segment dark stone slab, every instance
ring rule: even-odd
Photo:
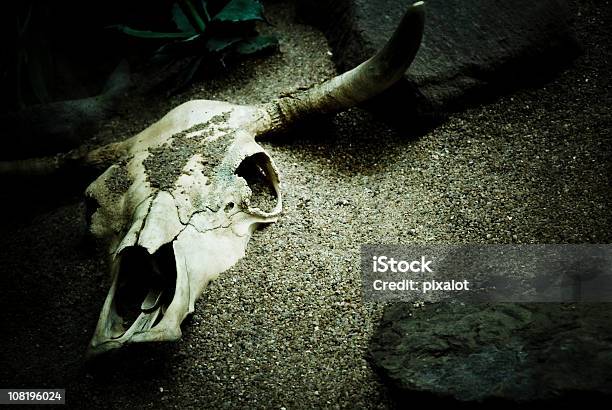
[[[582,304],[578,305],[538,304],[463,305],[459,303],[429,305],[416,309],[405,303],[387,306],[381,324],[370,343],[370,358],[373,365],[388,382],[399,397],[409,398],[418,393],[467,401],[478,401],[498,399],[520,402],[584,395],[612,395],[612,307],[608,304]]]
[[[399,114],[405,116],[407,111],[414,111],[418,114],[437,113],[460,108],[468,101],[490,97],[513,87],[528,84],[557,71],[577,55],[578,48],[571,26],[571,12],[565,0],[426,0],[426,25],[422,44],[414,62],[405,75],[406,81],[389,94],[401,99]],[[367,59],[382,47],[400,20],[410,1],[397,0],[299,0],[299,13],[304,19],[321,27],[329,40],[339,70],[345,71]]]

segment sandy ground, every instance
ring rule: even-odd
[[[77,407],[196,407],[215,408],[390,407],[388,394],[364,358],[368,341],[384,306],[361,302],[358,249],[362,243],[527,243],[586,242],[609,243],[612,239],[609,207],[611,196],[610,82],[609,9],[606,1],[597,7],[582,2],[577,8],[577,20],[586,53],[552,81],[455,114],[438,127],[422,135],[393,129],[358,108],[328,119],[305,124],[281,140],[263,143],[282,173],[285,211],[279,222],[255,233],[244,259],[209,287],[184,325],[184,338],[175,344],[130,349],[94,367],[83,366],[83,356],[109,285],[101,248],[87,237],[80,187],[68,188],[65,198],[47,199],[4,192],[3,201],[14,213],[3,212],[0,265],[2,340],[0,378],[1,387],[42,387],[67,388],[67,402]],[[315,83],[335,73],[323,34],[296,21],[291,5],[271,4],[266,12],[282,42],[280,54],[242,64],[220,80],[197,83],[187,92],[171,98],[131,98],[124,103],[124,112],[95,137],[101,142],[135,134],[171,108],[188,99],[201,98],[248,103],[263,102],[296,87]]]

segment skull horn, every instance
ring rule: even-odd
[[[120,142],[112,143],[93,149],[84,146],[65,153],[59,153],[54,156],[8,161],[0,161],[0,176],[11,177],[11,176],[32,177],[52,175],[64,172],[76,171],[84,169],[88,169],[93,171],[102,172],[116,161],[126,156],[131,144],[130,139]]]
[[[369,99],[385,90],[400,79],[412,62],[419,48],[423,32],[425,15],[423,1],[418,1],[411,5],[404,15],[399,25],[384,47],[375,55],[350,71],[335,77],[313,88],[296,94],[283,97],[263,106],[270,116],[269,131],[278,131],[283,130],[305,117],[315,114],[327,114],[341,111],[354,106]]]

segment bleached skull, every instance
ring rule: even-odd
[[[176,108],[158,122],[133,138],[133,143],[125,159],[111,167],[88,187],[87,195],[97,208],[91,217],[90,228],[93,234],[109,240],[112,284],[101,313],[96,331],[89,347],[92,354],[133,342],[177,340],[181,335],[180,323],[194,310],[194,304],[208,283],[243,257],[251,234],[258,225],[274,222],[282,209],[278,172],[272,160],[246,128],[262,113],[253,108],[212,101],[192,101]]]

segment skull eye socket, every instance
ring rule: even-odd
[[[251,191],[249,207],[258,209],[266,213],[272,213],[279,205],[278,176],[268,156],[261,152],[245,158],[234,173],[245,180]]]

